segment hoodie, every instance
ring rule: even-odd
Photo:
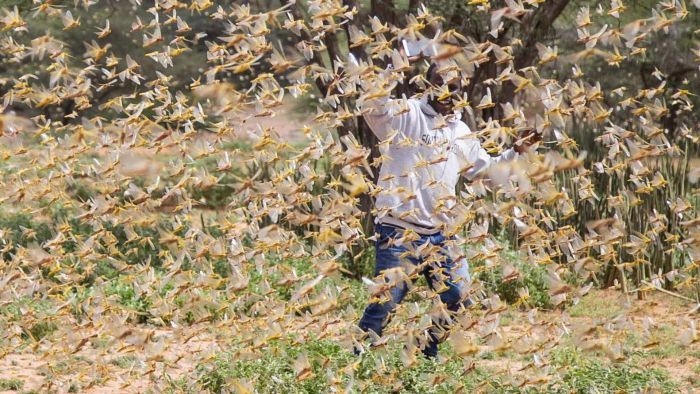
[[[390,100],[386,97],[362,103],[364,118],[373,132],[381,142],[379,148],[383,158],[377,186],[381,189],[376,196],[376,222],[407,228],[421,234],[433,234],[444,230],[452,221],[451,210],[456,204],[455,188],[461,173],[471,180],[494,163],[515,158],[518,154],[511,148],[496,157],[490,156],[482,147],[477,137],[456,114],[445,117],[438,114],[428,103],[425,97],[420,99]]]

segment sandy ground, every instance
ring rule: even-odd
[[[0,357],[0,379],[19,379],[24,383],[20,392],[34,390],[41,392],[71,392],[71,382],[81,380],[80,393],[138,393],[162,390],[168,378],[175,380],[184,376],[191,377],[199,360],[208,359],[218,352],[225,350],[230,340],[226,327],[217,327],[204,323],[177,331],[159,328],[146,328],[154,330],[154,337],[167,339],[172,345],[151,361],[144,364],[136,362],[119,364],[115,359],[129,354],[131,350],[127,349],[118,356],[101,354],[106,352],[96,343],[86,346],[68,359],[54,359],[50,355],[41,357],[26,349]],[[595,302],[592,307],[608,305],[612,310],[623,312],[635,322],[651,319],[658,327],[669,330],[672,336],[676,334],[673,330],[693,307],[690,303],[659,293],[650,294],[646,300],[638,301],[635,296],[627,297],[615,290],[591,291],[589,302]],[[698,379],[697,372],[700,368],[700,343],[696,342],[685,349],[664,354],[664,348],[676,342],[673,337],[657,345],[660,355],[643,358],[644,366],[665,369],[673,380],[693,391],[692,384]],[[489,360],[479,360],[479,366],[504,373],[515,374],[523,367],[524,362],[499,356]],[[600,321],[604,317],[571,317],[560,311],[540,312],[539,319],[555,321],[569,319],[572,324],[588,324]],[[526,312],[511,309],[508,313],[510,319],[502,324],[503,333],[518,333],[524,326],[518,323],[526,318]],[[86,384],[79,374],[87,371],[100,378]],[[136,331],[146,326],[134,326]]]
[[[22,347],[5,354],[0,354],[0,381],[14,379],[22,381],[22,388],[17,391],[0,391],[0,393],[25,392],[29,391],[62,393],[71,391],[71,382],[80,381],[82,385],[76,390],[83,393],[140,393],[152,390],[158,392],[168,379],[176,380],[181,377],[192,376],[199,361],[226,349],[230,339],[226,335],[226,329],[217,330],[214,326],[205,323],[177,331],[153,327],[133,326],[134,330],[152,329],[157,337],[170,338],[171,345],[147,363],[140,363],[135,358],[129,363],[129,354],[140,350],[127,348],[117,354],[112,354],[96,341],[92,341],[67,358],[34,351],[28,347]],[[662,348],[675,340],[675,330],[693,307],[691,303],[660,293],[651,293],[646,300],[638,301],[634,295],[628,297],[616,290],[593,291],[587,297],[594,298],[600,306],[618,306],[634,321],[640,325],[650,318],[657,327],[665,327],[673,334],[667,343],[660,343],[656,348]],[[299,114],[297,109],[289,102],[285,104],[274,109],[274,116],[256,117],[253,110],[231,115],[237,130],[235,134],[244,140],[249,132],[256,134],[265,129],[274,129],[283,140],[289,143],[303,142],[302,126],[312,123],[310,115]],[[643,360],[646,366],[665,369],[673,379],[683,387],[693,390],[689,385],[700,380],[700,343],[696,342],[687,349],[658,356],[647,357]],[[502,357],[479,361],[481,366],[506,373],[516,373],[523,366],[523,362]],[[586,325],[601,319],[592,316],[569,317],[558,311],[540,313],[540,319],[557,320],[569,319],[573,323]],[[509,312],[511,319],[507,324],[502,324],[502,331],[516,333],[523,328],[517,323],[527,317],[525,312],[514,310]],[[160,173],[162,164],[156,163],[152,169],[147,163],[135,170]],[[97,378],[86,385],[82,384],[86,379],[81,375],[86,371]],[[213,134],[202,133],[197,137],[207,141]],[[341,321],[340,325],[349,324]],[[696,313],[693,318],[698,321]]]

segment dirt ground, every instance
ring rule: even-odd
[[[50,351],[52,344],[39,342],[34,348],[26,345],[0,353],[0,382],[15,380],[21,382],[21,389],[14,391],[0,391],[0,393],[40,392],[125,393],[159,392],[166,384],[166,380],[193,376],[200,361],[210,359],[219,352],[227,350],[232,329],[211,323],[202,323],[188,327],[168,329],[136,325],[123,329],[138,332],[149,331],[155,340],[150,341],[153,347],[166,342],[170,345],[161,349],[144,349],[126,346],[116,353],[94,338],[68,356],[55,354]],[[688,392],[700,391],[700,340],[685,346],[679,346],[684,322],[690,319],[698,322],[700,317],[694,304],[660,292],[648,293],[645,300],[637,300],[635,295],[625,295],[617,290],[593,290],[579,304],[564,311],[540,311],[539,319],[565,322],[571,326],[588,326],[607,321],[623,314],[639,326],[652,326],[659,335],[655,340],[641,345],[649,355],[640,359],[644,366],[666,370],[671,378]],[[289,143],[301,142],[305,137],[299,133],[301,124],[312,124],[310,115],[300,115],[290,103],[276,109],[278,116],[263,118],[251,118],[253,111],[231,115],[241,136],[254,129],[273,129]],[[504,355],[498,355],[490,359],[479,360],[481,366],[506,374],[517,374],[524,362]],[[501,329],[506,333],[517,333],[525,329],[521,322],[527,319],[527,312],[512,308],[503,314],[508,318],[502,320]],[[126,169],[138,173],[160,173],[163,163],[133,159],[134,167]],[[86,382],[85,373],[93,377],[87,385],[71,386],[74,381]],[[142,351],[148,351],[147,363],[134,355]],[[349,325],[353,322],[339,321],[338,326]]]
[[[230,332],[224,327],[205,323],[195,326],[174,330],[151,328],[155,344],[160,337],[173,344],[142,365],[135,357],[129,358],[129,348],[122,351],[118,357],[107,354],[96,341],[76,352],[68,360],[51,357],[50,352],[40,356],[28,349],[0,356],[0,381],[14,379],[22,381],[22,390],[0,392],[5,393],[26,392],[34,390],[38,392],[75,392],[76,388],[71,388],[71,382],[79,378],[78,374],[90,371],[93,376],[101,376],[87,386],[82,385],[78,391],[86,393],[140,393],[148,391],[160,392],[167,378],[174,380],[193,374],[198,360],[207,359],[224,349]],[[633,295],[627,297],[617,290],[593,291],[582,299],[580,304],[565,311],[539,311],[539,318],[554,321],[568,321],[571,326],[591,324],[613,318],[623,313],[639,324],[654,324],[663,335],[659,336],[657,344],[647,348],[651,355],[642,359],[644,366],[666,370],[672,379],[692,392],[699,379],[700,363],[700,343],[696,342],[684,348],[678,348],[677,341],[681,325],[678,320],[686,318],[698,318],[695,314],[688,316],[695,306],[688,302],[657,292],[649,294],[645,300],[640,301]],[[502,356],[498,356],[492,359],[479,361],[481,366],[505,373],[517,373],[524,362]],[[522,320],[526,318],[527,312],[510,308],[505,314],[507,318],[500,324],[505,332],[516,332],[523,329]],[[144,326],[133,326],[132,330],[150,329]]]

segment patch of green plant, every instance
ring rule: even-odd
[[[75,382],[71,382],[68,389],[68,393],[77,393],[80,391],[81,387],[81,386],[79,383]]]
[[[237,352],[237,345],[229,352],[221,353],[212,362],[198,366],[196,371],[197,381],[201,389],[213,392],[222,392],[230,389],[231,382],[240,379],[251,383],[259,393],[281,392],[300,393],[328,392],[333,384],[345,388],[350,382],[350,376],[341,372],[334,375],[339,381],[331,381],[325,371],[341,371],[351,363],[358,362],[353,372],[354,389],[359,389],[358,383],[362,381],[362,392],[379,393],[390,391],[410,393],[452,393],[459,387],[467,393],[479,389],[495,393],[534,393],[539,392],[564,393],[604,393],[653,391],[668,393],[677,392],[678,388],[663,370],[641,368],[632,363],[620,364],[606,364],[596,359],[586,357],[573,348],[566,348],[555,351],[552,358],[554,367],[561,368],[560,377],[544,387],[514,387],[507,377],[494,377],[489,370],[478,366],[466,374],[462,360],[454,354],[448,341],[440,345],[440,352],[446,358],[442,363],[426,359],[417,353],[416,363],[409,367],[404,366],[401,355],[402,343],[390,343],[385,349],[369,349],[358,358],[332,341],[326,340],[297,343],[292,335],[267,343],[256,359],[242,359]],[[299,380],[294,365],[301,353],[307,354],[312,374],[307,379]],[[382,385],[382,376],[394,376],[395,386],[389,387]]]
[[[192,165],[194,168],[203,169],[207,175],[214,175],[219,181],[215,184],[206,188],[196,187],[188,187],[188,191],[193,200],[199,201],[204,207],[215,209],[222,209],[232,202],[236,195],[236,189],[233,185],[237,183],[239,179],[246,177],[240,168],[235,167],[224,171],[218,171],[218,157],[210,156],[197,160]],[[236,143],[227,145],[233,147],[232,161],[234,159],[238,144],[248,150],[249,144]]]
[[[107,280],[113,279],[119,276],[119,272],[107,259],[101,259],[96,262],[94,267],[93,272],[95,276],[103,278]]]
[[[693,372],[697,375],[695,376],[700,376],[700,365],[693,367]],[[697,379],[693,381],[693,386],[696,387],[700,387],[700,380],[697,380]]]
[[[136,313],[137,315],[137,322],[145,324],[150,316],[151,301],[146,296],[137,294],[133,285],[119,280],[113,280],[106,284],[104,288],[105,296],[111,296],[115,295],[119,304]]]
[[[56,324],[50,321],[42,321],[35,324],[30,328],[28,333],[24,332],[22,336],[26,339],[32,338],[34,340],[38,341],[56,331],[58,328]]]
[[[235,350],[220,354],[210,363],[197,367],[198,383],[201,389],[213,392],[225,392],[236,379],[246,380],[254,385],[258,393],[315,393],[333,391],[332,387],[346,388],[353,379],[352,390],[365,393],[401,392],[406,393],[454,393],[459,386],[466,392],[472,392],[478,387],[490,387],[491,391],[501,393],[520,392],[493,379],[489,371],[478,367],[465,374],[462,359],[455,357],[447,343],[441,344],[441,350],[447,357],[445,363],[426,359],[417,353],[415,363],[407,368],[403,362],[401,354],[403,343],[393,343],[380,350],[372,349],[358,357],[334,342],[326,339],[313,342],[296,343],[292,335],[278,340],[269,342],[257,359],[247,360],[241,359]],[[304,380],[297,379],[297,372],[294,368],[294,363],[302,352],[307,355],[311,368],[312,375]],[[356,362],[352,378],[340,371]],[[383,377],[400,383],[390,387],[383,384]],[[332,371],[336,381],[329,380],[328,371]]]
[[[228,277],[231,273],[231,268],[229,263],[227,259],[217,259],[213,261],[212,262],[213,271],[217,274],[223,278],[224,278]]]
[[[654,340],[658,341],[657,345],[647,348],[643,347],[649,340],[644,340],[642,336],[635,332],[628,333],[625,343],[625,348],[634,349],[632,355],[641,358],[647,358],[651,357],[655,359],[662,358],[676,357],[684,355],[687,349],[680,345],[676,339],[677,333],[674,327],[668,325],[664,325],[654,329],[650,332]]]
[[[24,381],[21,380],[16,378],[12,378],[10,379],[0,379],[0,391],[4,391],[9,390],[16,391],[21,390],[24,385]]]
[[[520,273],[516,278],[504,281],[502,270],[498,267],[481,271],[475,276],[483,285],[485,290],[499,295],[502,300],[510,304],[517,302],[520,297],[517,289],[528,288],[529,296],[525,303],[530,306],[541,308],[546,308],[550,307],[550,297],[546,280],[546,269],[542,266],[529,263],[521,260],[518,256],[516,252],[508,248],[501,252],[500,257],[513,266]],[[470,265],[474,268],[483,266],[483,262],[474,262]]]
[[[72,198],[82,203],[88,202],[92,198],[99,193],[91,188],[87,182],[74,181],[68,184],[66,188],[66,193]]]
[[[290,268],[293,269],[298,278],[308,274],[314,273],[312,264],[309,260],[301,259],[288,259],[282,260],[278,258],[271,257],[266,261],[266,265],[274,266],[279,265],[285,265],[285,270],[272,269],[263,273],[260,272],[256,269],[252,269],[248,272],[250,279],[249,286],[256,294],[261,294],[262,288],[263,280],[267,280],[271,288],[275,290],[276,294],[281,300],[288,301],[291,297],[293,291],[298,282],[288,284],[279,282],[285,278],[285,274],[281,273],[289,271],[287,275],[292,275]],[[326,282],[322,281],[318,286],[322,286]],[[268,266],[263,269],[268,270]]]
[[[45,314],[49,312],[52,303],[49,300],[26,296],[22,296],[0,307],[0,316],[4,316],[11,320],[15,320],[23,315],[28,311],[37,312],[41,314]]]
[[[242,151],[253,151],[252,146],[250,142],[246,140],[242,139],[236,139],[227,141],[222,144],[222,150],[231,152]]]
[[[375,248],[373,243],[368,242],[363,245],[361,253],[355,256],[343,256],[341,259],[342,266],[348,271],[353,273],[355,277],[359,278],[364,276],[372,279],[376,262],[375,253]]]
[[[18,247],[27,247],[32,244],[41,245],[54,237],[56,232],[63,226],[68,226],[67,231],[71,234],[62,245],[63,253],[73,253],[78,247],[77,241],[84,240],[91,236],[94,232],[92,225],[82,222],[71,215],[72,210],[64,207],[56,207],[48,210],[50,217],[45,221],[35,219],[29,214],[18,212],[8,212],[0,211],[0,228],[4,233],[0,241],[0,250],[7,245],[12,245],[4,252],[0,253],[0,258],[7,261],[16,252]],[[133,230],[139,236],[139,240],[150,239],[152,243],[144,242],[129,242],[123,225],[114,225],[106,220],[102,225],[116,241],[115,246],[127,264],[136,264],[150,261],[153,266],[159,267],[161,262],[159,251],[163,249],[159,242],[158,226],[134,226]],[[98,275],[109,279],[118,275],[116,271],[105,259],[97,259],[92,272],[86,276],[84,284],[90,285]],[[87,265],[82,261],[79,265],[72,259],[66,259],[61,263],[74,265],[78,272],[82,273]],[[101,244],[95,244],[95,253],[103,253],[107,251]]]
[[[15,321],[21,319],[24,315],[31,314],[35,317],[36,323],[22,332],[21,337],[26,340],[30,339],[38,341],[57,330],[57,326],[51,319],[51,302],[43,299],[28,297],[21,297],[0,307],[0,317],[4,317],[8,321]]]
[[[611,318],[623,312],[625,307],[619,303],[611,302],[609,300],[596,297],[591,297],[583,296],[577,304],[568,308],[569,315],[573,317],[604,318]]]
[[[360,311],[364,310],[370,298],[367,289],[362,281],[354,280],[342,280],[342,285],[346,285],[348,286],[345,292],[349,292],[349,295],[345,298],[347,303],[349,303],[355,310]],[[345,307],[345,304],[341,303],[341,307]]]
[[[315,87],[308,92],[304,94],[299,96],[294,102],[294,107],[295,113],[315,113],[320,104],[320,95],[317,89]]]
[[[105,229],[113,234],[117,241],[116,245],[122,255],[125,255],[127,264],[139,264],[149,260],[153,266],[159,267],[161,263],[161,258],[158,252],[163,248],[159,242],[160,234],[156,225],[150,226],[133,226],[133,230],[137,234],[140,241],[150,239],[151,243],[145,242],[136,242],[130,241],[125,229],[123,225],[114,225],[109,222],[104,222],[103,225]]]
[[[197,367],[198,382],[203,388],[212,392],[223,392],[231,380],[240,378],[255,381],[256,389],[261,392],[265,393],[288,392],[286,393],[300,392],[309,393],[324,392],[328,384],[325,373],[326,369],[337,371],[342,365],[346,365],[353,356],[349,352],[342,350],[340,346],[330,341],[323,340],[316,342],[308,342],[294,347],[287,342],[275,341],[270,342],[260,358],[253,360],[242,360],[236,357],[234,353],[222,353],[210,364]],[[311,363],[313,376],[304,380],[298,380],[293,364],[301,352],[306,352]],[[329,358],[331,364],[322,369],[319,361],[324,358]]]
[[[171,394],[184,394],[182,393],[190,394],[194,394],[198,392],[195,388],[190,386],[186,376],[182,376],[178,378],[173,378],[165,373],[164,380],[166,384],[163,390],[164,393]]]
[[[47,223],[35,221],[30,214],[19,212],[6,212],[0,211],[0,231],[5,232],[0,239],[0,249],[4,249],[6,245],[13,245],[7,250],[1,253],[0,256],[4,261],[10,259],[12,255],[16,253],[18,246],[25,247],[33,243],[40,245],[53,237],[53,233],[50,227]]]
[[[71,312],[75,317],[80,318],[86,315],[86,311],[83,308],[83,304],[93,293],[94,287],[74,286],[70,288],[65,290],[65,295],[69,302],[71,306]]]
[[[120,368],[125,369],[129,369],[133,367],[138,361],[138,358],[133,355],[124,355],[126,356],[122,356],[116,357],[110,361],[110,363]]]
[[[47,376],[57,376],[78,370],[81,366],[88,365],[93,365],[92,361],[86,357],[81,355],[72,355],[67,358],[59,360],[59,361],[52,365],[52,368],[49,372]]]
[[[601,393],[636,392],[657,392],[670,393],[679,392],[679,387],[669,377],[666,371],[654,368],[642,368],[632,363],[605,364],[595,358],[586,358],[579,352],[573,349],[560,349],[553,354],[553,363],[562,366],[567,366],[561,380],[550,387],[551,392],[562,393],[589,393],[593,392]]]

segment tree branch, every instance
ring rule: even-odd
[[[566,7],[570,2],[570,0],[548,0],[535,11],[525,16],[522,21],[521,30],[521,36],[526,38],[523,41],[523,45],[514,55],[513,65],[515,71],[528,66],[532,64],[536,58],[537,54],[536,44],[541,41],[546,34],[552,27],[554,22],[561,14]],[[513,100],[515,92],[515,86],[509,83],[503,87],[496,101],[500,103],[504,104]],[[501,106],[497,106],[499,113]]]

